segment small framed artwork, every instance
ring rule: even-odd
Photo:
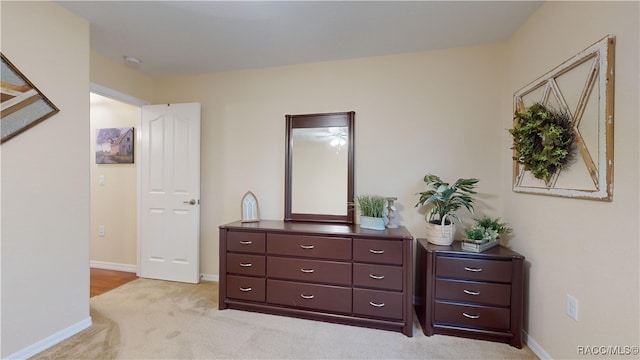
[[[1,87],[0,121],[1,135],[0,143],[3,143],[59,112],[59,109],[40,92],[3,54],[0,53],[1,61],[1,69],[0,73]]]
[[[256,222],[260,221],[259,218],[259,211],[257,198],[255,196],[250,190],[243,196],[241,204],[241,210],[242,214],[241,222]]]
[[[126,127],[124,128],[102,128],[96,129],[96,164],[130,164],[134,163],[134,127]]]

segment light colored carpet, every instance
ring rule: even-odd
[[[217,309],[218,283],[206,282],[196,285],[145,279],[139,279],[91,299],[91,314],[94,324],[84,331],[37,355],[34,359],[406,359],[537,359],[528,348],[517,349],[505,344],[438,335],[427,337],[423,335],[418,322],[414,322],[414,335],[411,339],[400,333],[241,311]]]

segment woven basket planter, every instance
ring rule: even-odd
[[[433,244],[438,245],[448,246],[452,244],[454,240],[455,228],[455,224],[452,223],[448,225],[436,224],[431,223],[427,221],[427,232],[426,237],[428,241]]]

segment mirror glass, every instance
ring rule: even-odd
[[[353,112],[343,113],[300,115],[287,115],[287,152],[285,198],[285,221],[316,221],[346,223],[353,223],[353,209],[349,205],[353,197]]]

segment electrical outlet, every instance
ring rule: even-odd
[[[566,311],[567,315],[577,321],[578,321],[578,300],[572,296],[567,294],[566,303]]]
[[[105,233],[105,230],[104,225],[99,225],[99,230],[98,232],[100,237],[104,237]]]

